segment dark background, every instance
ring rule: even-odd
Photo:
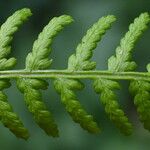
[[[143,12],[150,11],[150,0],[74,0],[32,0],[28,1],[24,0],[18,1],[20,0],[0,0],[0,20],[1,24],[15,11],[22,8],[27,7],[32,10],[33,14],[29,21],[22,26],[17,34],[15,34],[12,48],[13,50],[11,55],[16,57],[18,59],[18,63],[15,69],[20,69],[24,68],[25,58],[28,52],[32,50],[32,45],[38,34],[49,21],[52,17],[67,14],[72,16],[75,20],[75,22],[69,26],[65,28],[65,30],[59,34],[53,43],[53,50],[50,57],[53,58],[52,69],[62,69],[66,68],[68,58],[73,52],[88,28],[102,16],[105,15],[112,14],[117,17],[117,21],[107,33],[95,50],[93,58],[97,63],[97,68],[102,70],[107,69],[107,60],[115,51],[116,46],[119,44],[120,39],[128,29],[128,25],[132,22],[134,18],[138,16]],[[60,130],[60,138],[52,138],[47,136],[35,123],[31,115],[28,111],[23,100],[23,96],[17,89],[14,81],[12,81],[12,87],[6,91],[9,97],[9,101],[24,123],[29,130],[31,135],[30,139],[26,141],[18,139],[6,128],[0,125],[0,150],[51,150],[97,150],[150,150],[150,133],[143,128],[141,123],[139,122],[132,98],[128,91],[129,82],[125,81],[121,81],[122,89],[118,92],[119,102],[125,111],[134,125],[134,131],[132,135],[128,137],[121,135],[104,113],[104,109],[99,101],[99,96],[95,94],[90,81],[84,80],[86,85],[85,89],[77,94],[81,102],[89,113],[93,114],[98,123],[102,126],[103,130],[101,134],[96,135],[92,135],[81,129],[79,125],[73,122],[70,117],[66,112],[60,101],[60,97],[53,88],[52,81],[50,81],[50,85],[48,90],[43,92],[43,96],[46,104],[53,113]],[[147,30],[143,36],[138,42],[135,47],[133,58],[138,64],[137,71],[146,71],[146,65],[150,59],[150,50],[149,46],[150,40],[150,30]]]

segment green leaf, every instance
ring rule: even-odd
[[[39,34],[38,39],[34,42],[32,52],[28,54],[27,58],[26,59],[26,69],[31,70],[46,69],[50,67],[52,60],[49,60],[49,55],[51,52],[51,46],[53,39],[64,27],[65,26],[71,23],[73,20],[70,16],[66,15],[63,15],[59,17],[54,17],[49,23],[48,25],[44,27],[43,31]]]
[[[110,15],[103,17],[98,20],[87,32],[86,34],[82,39],[81,43],[77,46],[75,54],[71,55],[68,61],[68,69],[71,70],[91,70],[95,68],[96,67],[96,63],[95,62],[91,62],[90,59],[91,58],[93,54],[93,50],[97,47],[97,43],[101,40],[102,36],[105,34],[106,30],[108,30],[111,26],[111,24],[117,19],[114,16]]]
[[[11,69],[16,63],[16,59],[8,57],[11,51],[11,44],[14,34],[22,23],[26,21],[31,14],[31,10],[25,8],[15,12],[12,16],[8,18],[4,24],[0,28],[0,121],[14,134],[19,138],[28,139],[29,133],[19,118],[14,112],[11,106],[7,101],[7,97],[3,90],[11,86],[8,78],[16,78],[18,88],[24,95],[25,101],[29,110],[33,115],[36,122],[48,135],[55,137],[59,135],[57,126],[52,115],[48,110],[42,99],[42,94],[41,90],[46,90],[48,86],[48,82],[42,78],[47,77],[54,78],[54,86],[56,90],[61,96],[61,100],[67,111],[75,122],[79,123],[81,127],[91,133],[98,133],[100,129],[92,116],[88,114],[78,100],[75,91],[84,89],[84,84],[78,79],[90,77],[89,78],[94,80],[94,91],[102,96],[100,96],[101,101],[105,108],[105,110],[109,117],[124,135],[130,135],[132,131],[132,125],[129,121],[124,112],[120,107],[117,101],[117,97],[115,90],[121,89],[119,83],[109,79],[132,79],[132,81],[129,88],[134,97],[134,102],[136,106],[139,117],[145,128],[150,131],[150,113],[149,109],[150,105],[150,90],[149,75],[148,73],[132,72],[124,73],[127,71],[133,71],[136,67],[136,63],[132,59],[131,54],[136,42],[142,34],[147,28],[147,26],[150,21],[150,17],[148,13],[143,13],[129,26],[129,30],[121,40],[120,44],[116,49],[116,54],[110,57],[108,61],[108,71],[88,71],[95,69],[96,63],[90,60],[93,54],[93,50],[96,48],[97,44],[105,33],[107,29],[111,28],[112,23],[116,20],[114,16],[110,15],[101,18],[90,28],[82,39],[80,44],[76,47],[76,52],[69,57],[68,64],[68,68],[65,70],[43,70],[50,67],[52,60],[48,59],[50,54],[52,42],[54,38],[66,25],[70,24],[73,20],[69,15],[63,15],[59,17],[54,17],[43,30],[39,35],[36,41],[34,42],[32,52],[29,53],[26,59],[26,66],[24,70],[7,71],[7,69]],[[147,69],[150,74],[150,64],[148,64]],[[95,77],[101,75],[102,78],[95,79]]]
[[[149,82],[141,81],[143,80],[139,81],[135,81],[137,80],[130,82],[130,86],[129,89],[132,94],[134,97],[134,103],[137,109],[138,114],[140,121],[144,124],[144,128],[149,130],[150,132],[150,108],[149,110],[150,106],[150,84]]]
[[[16,63],[16,62],[15,58],[11,58],[7,60],[6,57],[10,54],[11,50],[11,48],[10,44],[13,38],[13,34],[18,30],[19,26],[23,24],[23,22],[25,22],[28,18],[29,17],[31,16],[31,12],[30,9],[25,8],[20,10],[19,10],[14,13],[13,15],[8,18],[4,24],[3,23],[0,29],[0,60],[1,64],[0,66],[0,70],[5,70],[13,67]]]
[[[100,18],[90,29],[89,29],[79,45],[77,46],[75,54],[71,55],[68,61],[68,70],[76,71],[79,70],[90,70],[95,68],[96,64],[95,62],[91,62],[90,59],[92,57],[93,51],[96,47],[98,42],[99,42],[106,31],[106,30],[110,28],[112,23],[116,20],[114,16],[110,15],[108,16]],[[61,96],[61,100],[63,104],[64,104],[67,111],[75,122],[79,123],[81,127],[91,133],[98,133],[100,130],[97,124],[94,120],[93,116],[89,115],[84,109],[78,100],[74,92],[74,90],[81,90],[83,86],[83,85],[79,80],[58,78],[54,81],[54,85],[56,90]]]
[[[92,116],[87,114],[87,113],[81,105],[79,101],[78,101],[76,96],[73,90],[80,90],[84,87],[83,86],[80,82],[76,80],[66,79],[59,78],[54,81],[54,86],[56,90],[61,96],[61,102],[64,104],[67,111],[75,122],[79,123],[81,127],[87,130],[88,132],[93,133],[98,133],[100,130],[96,122],[93,121],[93,117]]]
[[[22,122],[19,118],[17,114],[13,112],[13,110],[11,106],[8,102],[7,100],[7,96],[5,95],[3,91],[0,91],[0,119],[2,123],[3,123],[5,127],[9,128],[9,129],[16,137],[25,139],[26,141],[29,137],[29,134],[27,129],[24,126]],[[1,80],[0,83],[1,85]]]
[[[150,119],[150,113],[149,109],[150,105],[150,83],[145,81],[139,80],[140,81],[135,80],[133,81],[131,81],[129,89],[131,93],[134,97],[134,104],[136,105],[138,114],[139,115],[139,119],[140,119],[142,123],[143,121],[144,128],[149,130],[150,132],[150,122],[149,117]],[[148,13],[144,13],[138,18],[143,18],[143,23],[145,23],[145,27],[141,22],[141,28],[143,25],[143,29],[144,31],[147,27],[147,25],[150,21],[150,17]],[[150,72],[149,65],[147,66],[148,72]]]
[[[124,134],[125,135],[130,135],[132,132],[132,126],[129,122],[128,118],[126,117],[124,112],[121,109],[117,101],[117,97],[114,91],[114,90],[119,89],[120,89],[120,85],[115,81],[113,81],[105,79],[96,79],[94,82],[93,86],[96,93],[100,94],[100,98],[101,102],[104,106],[105,107],[105,111],[110,119],[116,126],[116,127],[120,129],[120,132]]]
[[[19,89],[24,95],[25,101],[29,110],[33,115],[35,120],[40,127],[49,135],[53,136],[54,137],[58,137],[59,132],[56,125],[52,115],[47,109],[42,99],[42,95],[40,91],[40,89],[44,89],[43,90],[47,89],[48,84],[45,80],[35,79],[26,79],[25,78],[17,80],[17,84]],[[51,46],[53,38],[67,25],[71,23],[73,20],[70,16],[64,15],[63,15],[59,17],[54,17],[48,24],[48,25],[44,27],[43,31],[39,34],[38,39],[34,42],[32,52],[28,54],[27,58],[26,59],[26,69],[24,70],[31,70],[29,71],[36,70],[45,69],[50,67],[51,61],[50,59],[49,61],[49,55],[51,51]]]
[[[57,125],[56,125],[52,115],[47,109],[45,104],[44,103],[42,99],[42,93],[38,90],[42,89],[46,89],[48,85],[46,81],[37,79],[18,79],[17,81],[17,85],[19,89],[24,95],[25,102],[29,110],[33,115],[35,120],[40,127],[47,133],[47,135],[55,137],[58,137],[58,132]]]
[[[4,24],[3,23],[0,29],[0,70],[6,70],[12,68],[16,63],[16,59],[14,58],[7,58],[11,51],[11,47],[10,45],[13,38],[14,33],[16,32],[21,25],[22,24],[27,20],[30,15],[31,17],[31,12],[29,9],[25,8],[15,12],[13,15],[8,18]],[[5,126],[10,129],[10,131],[16,135],[17,137],[25,139],[28,139],[29,135],[28,131],[27,130],[24,126],[23,124],[16,113],[15,114],[11,106],[8,102],[7,100],[7,96],[4,94],[3,89],[8,88],[10,85],[10,83],[8,79],[0,79],[0,119],[1,121],[4,125]]]
[[[142,35],[143,31],[147,29],[147,25],[150,20],[148,13],[144,13],[134,20],[134,24],[133,22],[129,27],[129,30],[121,40],[120,44],[121,45],[117,47],[116,51],[116,55],[109,58],[108,63],[108,70],[111,71],[115,72],[124,71],[129,71],[134,70],[136,66],[135,62],[131,61],[131,53],[134,47],[135,43],[141,35]],[[119,86],[117,82],[115,81],[108,80],[99,78],[94,81],[94,88],[97,93],[101,93],[101,100],[105,107],[105,110],[109,117],[115,124],[120,130],[120,132],[124,133],[126,135],[130,135],[132,131],[132,126],[125,114],[118,104],[116,95],[113,90],[114,90]]]
[[[142,34],[147,28],[148,27],[147,24],[149,23],[150,19],[149,14],[147,13],[142,13],[139,17],[134,20],[134,24],[133,22],[129,27],[129,30],[122,39],[121,38],[120,44],[116,49],[116,55],[109,58],[108,63],[108,70],[117,72],[122,71],[131,71],[135,70],[136,66],[136,64],[135,62],[130,59],[132,59],[131,54],[133,49],[136,42]]]
[[[145,129],[149,130],[150,132],[150,108],[149,110],[150,106],[150,83],[146,81],[138,80],[139,81],[135,80],[131,82],[129,87],[129,91],[130,91],[134,98],[134,103],[137,109],[138,115],[140,120],[143,124]],[[150,72],[150,64],[148,64],[147,67],[148,72]]]

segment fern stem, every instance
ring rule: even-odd
[[[0,79],[9,78],[18,78],[22,77],[27,78],[58,78],[58,77],[74,79],[89,79],[102,78],[118,80],[137,80],[150,81],[150,73],[146,72],[120,72],[102,71],[97,71],[99,70],[91,71],[78,71],[60,70],[38,70],[34,71],[16,70],[10,70],[8,71],[0,71]]]

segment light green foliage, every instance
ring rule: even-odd
[[[115,21],[115,17],[110,15],[110,16],[103,17],[101,18],[89,29],[79,45],[77,46],[75,54],[71,55],[68,61],[68,70],[74,70],[72,71],[83,70],[89,70],[94,69],[96,64],[95,62],[91,62],[90,59],[92,56],[93,51],[97,45],[103,35],[106,31],[106,30],[110,28],[111,24]],[[94,120],[93,117],[86,112],[79,102],[74,92],[74,90],[80,90],[84,87],[83,86],[80,81],[72,79],[63,79],[59,78],[61,79],[57,79],[54,81],[54,85],[57,91],[61,96],[62,102],[64,104],[67,111],[71,116],[73,120],[81,125],[81,127],[91,133],[96,133],[100,131],[100,130],[97,124]]]
[[[131,61],[131,53],[135,44],[135,43],[140,36],[141,36],[143,32],[147,27],[147,25],[150,20],[148,13],[144,13],[134,20],[134,24],[133,22],[129,27],[129,30],[121,40],[120,44],[121,45],[117,47],[116,51],[116,55],[109,58],[108,63],[108,70],[114,72],[129,71],[134,70],[136,66],[135,62]],[[115,81],[108,80],[102,79],[96,79],[94,82],[94,86],[95,90],[97,93],[101,93],[101,100],[105,107],[105,110],[109,117],[115,124],[120,130],[120,132],[124,133],[126,135],[130,135],[132,132],[132,127],[131,123],[129,123],[128,119],[125,115],[125,114],[118,104],[116,95],[113,90],[115,90],[119,88],[119,84]]]
[[[47,89],[48,84],[47,83],[46,81],[37,79],[18,79],[17,82],[18,87],[21,92],[24,93],[24,98],[27,106],[29,110],[33,115],[35,120],[40,127],[48,134],[46,135],[52,135],[50,136],[57,137],[58,135],[58,131],[57,126],[54,121],[52,114],[48,111],[43,101],[42,100],[42,95],[40,91],[38,90],[43,89]]]
[[[43,31],[39,34],[38,39],[34,42],[33,46],[32,53],[29,53],[26,60],[26,69],[31,70],[37,70],[46,69],[50,67],[52,60],[48,60],[50,59],[48,58],[51,51],[51,49],[50,47],[52,43],[53,38],[61,31],[64,27],[65,26],[71,23],[73,20],[70,16],[66,15],[63,15],[59,17],[54,17],[49,23],[48,25],[44,27]]]
[[[15,135],[16,135],[16,137],[25,139],[26,140],[28,139],[29,135],[28,131],[24,126],[22,122],[19,118],[17,114],[14,112],[13,111],[13,110],[10,104],[8,103],[7,98],[7,97],[3,91],[0,91],[0,119],[2,123],[3,123],[5,127],[9,128],[10,131]],[[0,82],[0,84],[2,84],[1,82],[3,82],[4,81],[0,81]]]
[[[46,81],[38,79],[27,79],[23,78],[25,79],[19,79],[17,82],[18,87],[23,94],[24,92],[24,95],[25,101],[29,110],[33,115],[35,120],[42,129],[49,135],[56,137],[58,136],[58,131],[57,126],[54,121],[52,114],[48,111],[42,99],[42,95],[40,91],[40,89],[44,89],[43,90],[47,89],[48,84]],[[31,70],[29,71],[36,70],[45,69],[50,67],[51,61],[50,59],[49,61],[49,55],[51,51],[50,47],[53,39],[64,27],[64,26],[69,24],[73,21],[71,17],[66,15],[61,15],[63,16],[53,18],[49,23],[48,25],[44,27],[43,31],[39,34],[38,39],[34,42],[32,52],[28,54],[26,61],[26,70]]]
[[[150,131],[150,108],[149,110],[150,106],[150,83],[145,81],[139,80],[140,81],[135,80],[131,82],[129,88],[130,91],[134,97],[134,104],[136,105],[138,114],[139,115],[139,119],[140,119],[142,123],[143,121],[144,128]],[[150,72],[150,64],[148,64],[147,67],[148,72]]]
[[[6,70],[12,68],[16,63],[16,59],[14,58],[7,58],[11,51],[11,47],[10,44],[13,38],[12,39],[13,34],[17,31],[19,26],[25,21],[26,21],[31,14],[30,10],[25,8],[25,9],[20,10],[15,12],[12,16],[7,19],[5,23],[1,26],[0,31],[0,70]],[[1,122],[13,132],[16,136],[20,138],[27,139],[29,136],[27,129],[26,129],[21,121],[17,115],[13,110],[11,106],[8,102],[7,100],[7,96],[4,94],[3,89],[8,88],[10,85],[10,83],[8,79],[1,79],[0,82],[0,118]]]
[[[150,119],[149,121],[150,115],[149,107],[150,105],[150,83],[145,81],[139,81],[135,80],[131,82],[129,89],[132,94],[134,97],[134,104],[136,105],[138,114],[139,116],[139,118],[144,125],[144,128],[149,130],[150,132]],[[143,14],[142,13],[140,17],[144,19],[141,21],[145,22],[145,27],[143,24],[143,29],[144,31],[147,27],[146,24],[150,22],[150,18],[148,14],[146,13]],[[148,72],[150,72],[149,66],[148,68]],[[137,35],[138,37],[138,32]],[[139,34],[140,36],[140,33]]]
[[[92,116],[88,114],[87,113],[81,105],[79,101],[78,101],[76,96],[74,92],[74,90],[81,90],[83,87],[82,83],[81,83],[77,80],[67,79],[59,78],[55,80],[54,83],[55,88],[57,91],[61,96],[61,100],[63,104],[64,104],[67,111],[75,122],[79,123],[81,127],[91,133],[98,133],[100,130],[96,122],[94,121]]]
[[[127,117],[126,117],[124,112],[121,109],[117,101],[117,97],[114,91],[112,91],[120,88],[119,84],[115,81],[113,81],[105,79],[96,79],[94,82],[93,87],[94,85],[95,92],[101,94],[100,99],[102,103],[105,107],[105,111],[110,119],[111,120],[112,120],[115,125],[120,129],[120,132],[126,135],[127,135],[131,134],[132,130],[132,126],[129,122]]]
[[[145,81],[138,81],[134,80],[136,81],[132,81],[130,85],[130,89],[129,87],[130,92],[134,95],[134,104],[136,105],[138,114],[139,116],[139,118],[144,125],[144,128],[150,130],[150,108],[149,110],[150,106],[150,83]]]
[[[29,138],[29,133],[13,110],[11,106],[7,101],[7,97],[3,91],[6,88],[10,87],[9,78],[15,77],[18,89],[24,94],[25,102],[29,110],[33,115],[36,122],[49,136],[57,137],[59,135],[57,126],[51,113],[47,109],[42,99],[42,94],[41,90],[46,90],[49,84],[43,78],[54,78],[54,86],[56,90],[61,96],[61,100],[67,111],[75,122],[79,123],[81,127],[91,133],[98,133],[100,129],[92,116],[88,114],[80,103],[75,93],[76,90],[81,90],[84,88],[84,84],[79,79],[84,77],[85,78],[90,74],[90,78],[94,79],[94,88],[95,92],[101,95],[100,98],[103,105],[108,116],[120,130],[124,135],[130,135],[132,131],[132,126],[125,114],[118,104],[116,94],[114,90],[120,89],[120,84],[112,79],[127,79],[129,80],[134,79],[130,85],[130,91],[135,96],[134,100],[140,119],[143,123],[146,129],[150,130],[150,113],[149,109],[150,105],[150,84],[146,79],[146,77],[150,78],[149,73],[129,72],[125,71],[132,71],[136,68],[136,64],[131,59],[131,53],[136,42],[146,28],[148,23],[150,22],[150,18],[148,13],[144,13],[134,20],[134,22],[129,26],[129,30],[121,40],[120,44],[116,50],[116,55],[112,56],[108,61],[108,71],[91,71],[96,68],[96,63],[90,60],[93,54],[93,50],[96,48],[97,44],[105,33],[107,29],[111,28],[112,23],[116,20],[114,16],[110,15],[101,18],[90,28],[82,39],[80,44],[76,47],[76,52],[69,57],[68,64],[68,68],[65,70],[44,70],[49,68],[52,61],[49,57],[51,50],[51,45],[54,38],[66,25],[70,24],[73,20],[70,16],[64,15],[52,19],[39,35],[36,41],[34,42],[32,51],[27,55],[26,62],[26,66],[24,70],[4,71],[11,68],[16,64],[16,58],[7,58],[11,51],[10,43],[11,43],[13,35],[21,24],[31,16],[30,10],[25,8],[16,12],[10,17],[7,20],[0,28],[0,107],[0,121],[13,132],[17,137],[25,139]],[[148,65],[148,72],[150,72],[150,65]],[[11,75],[12,72],[16,75]],[[138,78],[141,80],[134,80]],[[125,75],[122,78],[121,75]]]
[[[0,30],[0,70],[6,70],[11,68],[16,64],[16,60],[15,58],[11,58],[7,59],[6,58],[10,53],[11,52],[11,48],[10,44],[13,38],[13,35],[18,29],[21,24],[28,19],[29,16],[31,16],[31,13],[29,9],[24,8],[24,9],[16,11],[13,15],[8,18],[5,23],[1,25]]]
[[[100,18],[89,30],[88,30],[86,34],[83,38],[81,42],[77,47],[76,49],[76,53],[70,56],[69,60],[68,61],[68,70],[91,70],[95,68],[96,67],[96,63],[95,62],[91,62],[90,59],[92,57],[93,51],[96,48],[97,44],[101,39],[104,34],[105,34],[106,30],[110,28],[112,23],[117,19],[114,16],[110,15],[108,16]]]
[[[134,47],[135,43],[146,29],[147,29],[147,24],[149,23],[150,19],[148,13],[142,13],[139,17],[134,20],[134,24],[133,22],[129,27],[129,30],[121,40],[120,43],[120,47],[119,45],[116,49],[116,55],[109,58],[108,63],[108,70],[116,72],[127,71],[133,71],[136,67],[136,66],[135,62],[131,61],[131,53]]]

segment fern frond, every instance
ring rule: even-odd
[[[29,53],[26,59],[26,69],[29,70],[37,70],[46,69],[50,67],[52,60],[48,60],[50,59],[48,58],[51,51],[51,47],[50,47],[52,43],[53,39],[64,27],[65,26],[71,23],[73,20],[70,16],[66,15],[63,15],[59,17],[54,17],[49,23],[48,25],[44,27],[43,31],[39,34],[38,39],[34,42],[33,46],[32,53]]]
[[[150,119],[150,113],[149,109],[150,105],[150,83],[146,81],[138,80],[139,81],[135,80],[130,82],[129,90],[133,96],[134,98],[134,104],[136,105],[138,114],[139,115],[139,119],[140,119],[144,126],[144,128],[150,131],[150,122],[149,117]],[[148,24],[150,21],[150,16],[146,13],[145,12],[145,17]],[[150,68],[148,64],[147,68],[148,72],[150,72]],[[147,26],[144,27],[147,28]]]
[[[116,72],[127,71],[133,71],[136,67],[136,63],[133,61],[131,61],[131,53],[133,49],[136,42],[142,34],[147,28],[148,27],[147,24],[149,23],[150,19],[149,14],[147,13],[142,13],[139,17],[134,20],[134,24],[133,22],[129,27],[129,30],[121,40],[120,44],[121,45],[116,48],[116,55],[109,58],[108,63],[108,70]]]
[[[150,132],[150,109],[149,111],[150,105],[150,83],[145,81],[138,81],[134,80],[136,81],[132,81],[129,88],[130,91],[134,97],[134,102],[135,106],[136,106],[140,121],[143,122],[144,126],[144,128],[149,130]]]
[[[77,46],[75,54],[71,55],[68,61],[68,68],[67,70],[75,71],[82,70],[90,70],[95,68],[96,64],[95,62],[91,62],[90,59],[92,56],[92,52],[95,48],[97,44],[101,39],[101,38],[106,31],[106,30],[110,28],[111,24],[115,21],[115,17],[110,15],[110,16],[103,17],[101,18],[89,29],[79,45]],[[62,103],[64,104],[67,111],[75,122],[79,123],[81,127],[91,133],[96,133],[100,131],[100,130],[97,124],[94,120],[92,116],[87,113],[81,105],[76,96],[74,92],[74,90],[80,90],[83,88],[83,84],[78,80],[61,78],[57,78],[54,82],[54,86],[57,91],[61,96]]]
[[[93,54],[93,50],[96,48],[97,44],[105,33],[107,29],[111,28],[112,23],[116,20],[114,16],[110,15],[101,18],[90,28],[82,39],[80,44],[76,47],[76,52],[69,57],[68,62],[68,68],[64,70],[44,70],[49,68],[52,62],[49,58],[51,51],[51,45],[54,38],[66,25],[70,24],[73,20],[70,16],[64,15],[52,19],[39,35],[36,41],[34,42],[32,52],[29,53],[26,58],[26,65],[24,70],[6,70],[12,68],[16,63],[16,58],[8,58],[11,51],[11,47],[10,45],[14,34],[22,23],[26,21],[31,14],[30,10],[26,8],[17,11],[10,17],[6,21],[0,28],[0,121],[13,133],[19,138],[28,139],[29,135],[27,130],[8,102],[7,97],[3,90],[10,87],[10,78],[16,79],[18,89],[24,94],[25,102],[29,110],[33,115],[36,122],[48,135],[55,137],[59,135],[57,126],[50,111],[48,111],[46,106],[43,101],[41,90],[46,90],[48,86],[48,82],[44,78],[50,78],[54,79],[54,86],[56,90],[61,96],[61,100],[67,111],[75,122],[80,124],[81,127],[91,133],[97,133],[101,130],[98,125],[94,120],[93,116],[88,114],[80,103],[75,93],[77,90],[81,90],[84,88],[84,84],[80,80],[81,78],[94,80],[93,86],[96,93],[100,94],[100,98],[110,119],[120,130],[124,135],[130,135],[132,131],[132,126],[124,112],[120,107],[117,98],[115,91],[121,88],[118,82],[113,80],[132,80],[129,89],[134,97],[134,102],[137,108],[138,114],[141,121],[144,125],[144,127],[150,131],[150,113],[149,109],[150,105],[150,63],[147,67],[148,72],[135,72],[136,64],[132,59],[132,51],[136,42],[142,34],[147,28],[147,26],[150,21],[150,17],[148,13],[144,13],[134,20],[134,22],[129,26],[129,30],[121,40],[120,44],[116,49],[116,54],[110,57],[108,61],[108,70],[104,71],[94,70],[96,66],[96,63],[90,60]]]
[[[3,23],[0,29],[0,70],[6,70],[12,68],[16,63],[16,59],[14,58],[7,58],[11,51],[11,47],[10,44],[13,38],[13,34],[18,30],[19,26],[25,22],[31,14],[30,10],[26,8],[24,8],[24,9],[16,11],[13,15],[8,18],[4,24]],[[3,124],[13,132],[16,136],[20,138],[27,139],[29,136],[29,134],[27,130],[24,126],[23,124],[16,113],[13,110],[10,104],[8,103],[7,98],[3,91],[4,89],[10,87],[10,83],[8,79],[1,79],[0,82],[0,119]]]
[[[0,70],[6,70],[11,68],[16,64],[16,60],[15,58],[11,58],[7,60],[6,57],[10,54],[11,50],[11,48],[10,44],[13,38],[13,34],[18,30],[19,26],[23,24],[23,22],[24,22],[29,18],[27,17],[31,16],[31,12],[30,9],[24,8],[24,9],[16,11],[13,15],[8,18],[5,23],[1,25],[0,30]]]
[[[22,122],[19,118],[18,116],[13,110],[10,104],[8,103],[6,93],[5,95],[3,91],[0,91],[0,119],[2,123],[3,123],[5,127],[9,128],[9,129],[16,137],[25,139],[26,140],[28,139],[29,135],[28,131],[24,126]],[[4,82],[0,80],[0,84],[2,84],[1,82]]]
[[[150,108],[149,110],[150,106],[150,83],[146,81],[138,80],[140,81],[135,80],[130,82],[129,90],[134,97],[134,103],[137,109],[138,115],[140,120],[143,124],[145,129],[149,130],[150,132]],[[148,72],[150,72],[150,64],[148,64],[147,67]]]
[[[117,19],[112,15],[108,15],[108,16],[100,18],[87,32],[85,36],[82,39],[81,43],[77,46],[76,51],[76,53],[70,56],[68,62],[68,70],[91,70],[95,68],[96,67],[96,63],[95,62],[91,62],[90,59],[92,57],[93,51],[96,48],[97,44],[101,39],[104,34],[105,34],[106,30],[110,28],[112,23]]]
[[[112,91],[120,88],[119,84],[115,81],[113,81],[105,79],[96,79],[94,82],[93,86],[96,93],[100,94],[100,99],[105,108],[105,111],[110,119],[110,121],[111,119],[116,126],[116,127],[120,129],[120,132],[126,135],[127,135],[131,134],[132,130],[132,126],[129,122],[127,117],[126,117],[124,112],[121,109],[117,101],[117,97],[114,91]]]
[[[134,20],[134,24],[133,22],[129,27],[129,30],[122,39],[119,47],[117,47],[116,51],[116,55],[111,57],[110,58],[108,61],[108,70],[114,72],[129,71],[134,70],[136,66],[135,62],[131,61],[131,53],[135,44],[135,43],[142,34],[143,32],[147,27],[147,25],[149,21],[149,17],[148,13],[144,13]],[[126,135],[130,135],[132,131],[132,126],[125,114],[118,104],[116,96],[113,90],[118,89],[119,86],[117,82],[115,81],[108,80],[102,79],[98,79],[94,81],[94,86],[95,90],[97,93],[101,93],[101,100],[105,107],[105,110],[109,117],[115,124],[120,130],[120,132],[124,133]]]
[[[54,121],[52,114],[48,111],[43,101],[42,100],[42,95],[40,91],[38,90],[43,89],[47,89],[48,84],[46,81],[38,79],[27,79],[23,78],[25,79],[19,79],[17,82],[18,87],[23,94],[24,92],[25,101],[29,110],[33,115],[35,120],[42,129],[49,135],[56,137],[58,136],[58,131],[57,126]],[[48,25],[44,27],[43,31],[39,34],[38,39],[34,42],[32,52],[28,54],[27,58],[26,59],[26,69],[24,70],[31,70],[29,71],[36,70],[45,69],[49,67],[50,67],[51,62],[52,61],[48,58],[51,51],[50,47],[53,39],[64,27],[65,26],[69,24],[73,21],[71,17],[66,15],[61,15],[63,16],[53,18],[49,23]]]

